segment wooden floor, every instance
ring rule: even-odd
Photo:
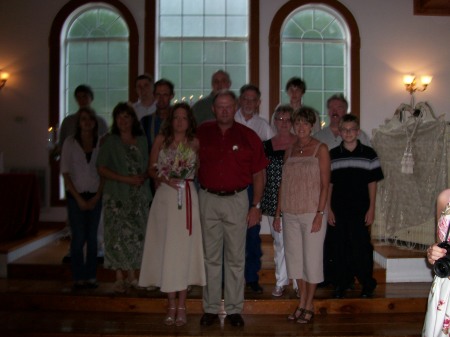
[[[100,287],[94,290],[72,291],[69,265],[60,263],[67,251],[68,241],[63,240],[40,249],[8,265],[8,279],[0,279],[0,336],[278,336],[420,336],[423,322],[430,283],[383,283],[384,272],[377,267],[375,274],[379,284],[372,299],[359,299],[360,289],[358,283],[355,290],[349,291],[345,299],[332,299],[333,288],[318,289],[315,299],[315,315],[312,323],[304,325],[290,322],[285,317],[296,308],[298,301],[293,290],[289,288],[281,298],[271,296],[274,281],[273,270],[273,257],[270,240],[263,240],[263,269],[260,276],[265,292],[259,296],[246,291],[243,315],[246,327],[236,328],[224,323],[225,316],[221,314],[221,323],[210,327],[200,327],[199,322],[202,313],[201,288],[193,287],[187,301],[188,325],[181,327],[167,327],[162,324],[166,307],[165,294],[158,291],[137,290],[133,289],[122,295],[114,294],[112,290],[114,276],[110,271],[99,268]]]

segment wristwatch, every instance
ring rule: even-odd
[[[260,209],[261,205],[260,206],[260,202],[256,203],[258,204],[252,204],[251,206],[256,208],[259,209]]]
[[[324,211],[318,211],[316,212],[322,215],[326,214],[325,213]]]

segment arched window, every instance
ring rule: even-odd
[[[351,111],[359,115],[359,50],[360,46],[359,33],[354,19],[350,12],[340,3],[332,0],[320,1],[304,1],[292,0],[287,3],[277,12],[272,23],[270,34],[270,71],[269,75],[272,89],[278,88],[270,93],[270,107],[272,112],[279,102],[287,102],[288,98],[285,92],[285,83],[293,76],[299,76],[305,81],[307,88],[302,104],[312,106],[321,113],[322,126],[326,126],[328,122],[326,100],[335,93],[343,93],[348,99]]]
[[[88,84],[93,88],[95,98],[92,104],[98,115],[104,117],[110,125],[111,111],[118,102],[128,100],[129,54],[129,32],[125,21],[115,9],[106,5],[87,5],[80,8],[69,17],[63,30],[61,57],[62,78],[61,85],[62,94],[60,122],[66,116],[76,111],[78,107],[73,98],[73,93],[76,87],[81,84]]]
[[[134,81],[137,75],[138,63],[138,35],[137,26],[129,10],[119,0],[106,0],[99,2],[92,2],[88,0],[72,0],[62,7],[56,16],[52,24],[49,40],[50,55],[49,98],[49,126],[57,129],[66,115],[75,112],[77,107],[73,97],[74,90],[78,84],[88,84],[93,88],[94,94],[93,108],[109,122],[112,109],[117,102],[130,100],[135,98],[135,91],[128,88],[134,88]],[[51,205],[60,205],[63,199],[62,186],[59,176],[59,162],[50,157],[51,174],[50,187]]]

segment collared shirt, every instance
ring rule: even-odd
[[[96,147],[93,150],[89,163],[87,160],[86,155],[80,144],[75,139],[72,135],[67,137],[67,138],[64,142],[61,155],[60,170],[61,174],[68,173],[77,192],[80,193],[87,192],[96,193],[99,186],[100,180],[96,164],[99,151],[98,142]]]
[[[157,135],[159,134],[161,126],[164,121],[164,120],[160,118],[159,114],[155,113],[154,114],[143,117],[140,121],[142,127],[145,133],[147,139],[148,149],[150,153],[154,141]]]
[[[345,210],[364,209],[366,210],[369,205],[369,194],[368,185],[372,182],[376,182],[384,178],[379,159],[375,150],[368,146],[362,145],[359,140],[357,147],[352,151],[347,150],[341,141],[340,146],[336,147],[330,151],[331,167],[331,175],[330,182],[333,186],[331,200],[331,205],[333,209]]]
[[[155,101],[149,106],[147,106],[143,105],[141,101],[139,99],[137,102],[133,103],[133,106],[137,115],[138,119],[139,120],[140,120],[144,117],[152,114],[155,113],[156,109],[156,101]]]
[[[256,114],[255,114],[247,121],[239,108],[235,115],[235,121],[248,127],[257,133],[262,142],[272,138],[275,135],[273,130],[267,121],[263,118]]]
[[[210,121],[204,123],[198,127],[196,134],[200,142],[199,158],[200,162],[198,177],[200,185],[211,190],[224,191],[233,191],[244,187],[253,183],[253,174],[262,170],[267,166],[268,162],[263,149],[262,142],[254,131],[236,122],[223,134],[216,121]]]
[[[329,150],[333,149],[334,148],[339,145],[342,141],[342,139],[340,135],[335,136],[330,127],[325,127],[325,128],[321,130],[314,134],[313,133],[313,137],[326,144],[327,145]],[[369,137],[367,135],[362,129],[358,138],[361,142],[363,144],[367,146],[371,146]]]

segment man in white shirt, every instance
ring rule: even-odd
[[[239,109],[235,115],[235,121],[248,127],[254,131],[262,141],[268,140],[274,136],[274,132],[268,122],[263,118],[258,115],[259,106],[261,102],[260,98],[261,94],[259,88],[251,84],[246,84],[240,88]],[[261,260],[262,254],[260,233],[261,225],[258,224],[247,229],[246,240],[246,250],[245,273],[245,277],[247,289],[259,294],[263,293],[263,289],[259,284],[259,278],[258,273],[261,268]],[[248,189],[248,193],[250,204],[252,204],[253,198],[253,187],[251,184]],[[255,207],[259,208],[259,204]]]
[[[259,138],[263,141],[270,139],[274,136],[273,130],[269,124],[264,118],[260,117],[258,113],[259,107],[261,102],[260,97],[261,94],[259,88],[251,84],[245,84],[240,90],[239,104],[240,108],[235,115],[235,121],[246,126],[250,128],[258,134]]]
[[[153,91],[154,84],[153,83],[153,79],[150,75],[144,74],[138,76],[135,82],[136,91],[138,95],[138,101],[132,104],[135,110],[139,121],[145,116],[153,114],[156,110],[156,102],[154,98]]]

